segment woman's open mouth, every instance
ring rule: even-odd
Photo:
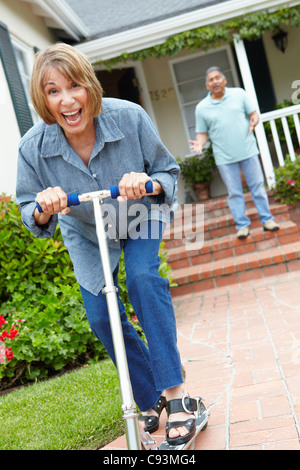
[[[82,110],[80,109],[75,111],[64,113],[62,113],[62,115],[68,124],[73,125],[77,124],[80,120],[82,115]]]

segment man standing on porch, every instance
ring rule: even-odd
[[[206,87],[209,92],[207,96],[197,105],[195,113],[196,123],[196,140],[190,141],[191,149],[197,153],[201,153],[209,137],[212,145],[215,161],[228,192],[228,204],[237,228],[237,238],[242,239],[246,238],[250,232],[249,227],[251,223],[245,212],[245,203],[241,178],[241,169],[244,175],[258,213],[260,221],[263,226],[264,230],[271,231],[279,230],[279,226],[274,220],[269,208],[268,198],[264,185],[264,178],[258,155],[259,151],[253,132],[259,121],[259,116],[251,104],[244,90],[240,88],[227,88],[227,79],[219,67],[210,67],[206,73]]]

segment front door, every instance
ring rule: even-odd
[[[139,92],[138,83],[135,73],[134,68],[130,67],[130,68],[119,69],[115,69],[110,72],[105,70],[101,71],[96,71],[96,75],[100,82],[104,91],[103,93],[103,97],[110,97],[122,99],[126,100],[142,105],[142,100]]]

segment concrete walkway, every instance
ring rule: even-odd
[[[178,329],[178,343],[186,373],[186,387],[191,396],[200,395],[211,413],[207,429],[199,434],[196,441],[196,450],[285,450],[300,449],[300,270],[249,282],[177,297],[174,300]],[[105,447],[105,450],[126,449],[125,435]],[[154,434],[158,444],[163,440],[166,417],[165,410],[161,416],[161,424],[159,430]]]

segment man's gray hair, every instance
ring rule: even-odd
[[[216,66],[213,66],[208,69],[207,69],[205,77],[206,78],[206,82],[207,82],[207,78],[210,73],[214,71],[216,71],[220,73],[224,78],[226,78],[225,74],[223,72],[220,68]]]

